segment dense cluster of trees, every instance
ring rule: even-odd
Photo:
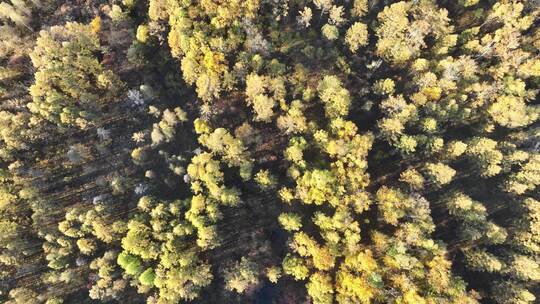
[[[124,0],[120,1],[0,0],[0,301],[8,303],[313,303],[317,304],[406,303],[471,303],[524,304],[537,302],[540,296],[540,103],[540,7],[538,1],[504,0],[384,0],[297,0],[293,1],[227,0]]]

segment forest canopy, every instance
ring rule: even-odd
[[[184,303],[443,304],[534,304],[540,299],[540,0],[139,0],[0,0],[0,302],[9,304],[128,303],[167,304]]]

